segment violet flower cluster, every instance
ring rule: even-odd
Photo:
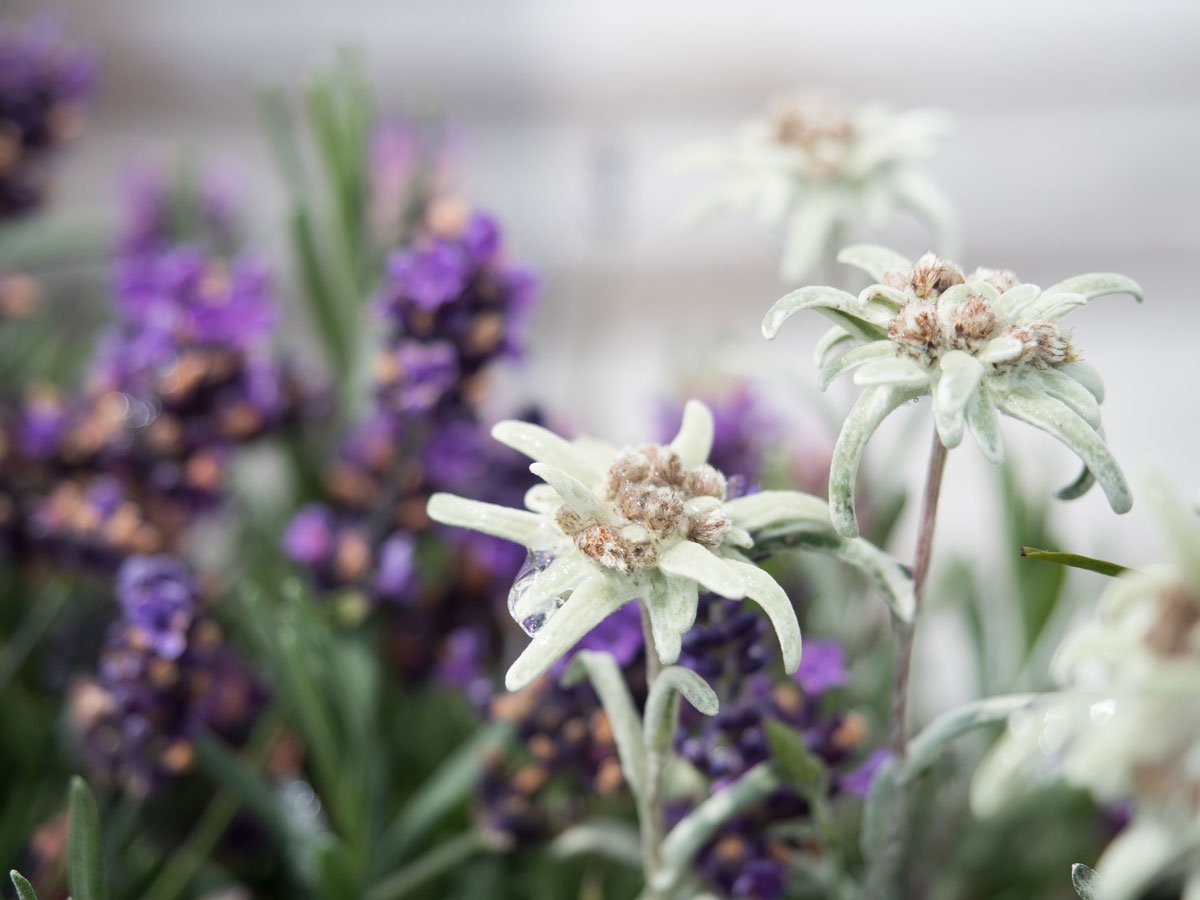
[[[116,581],[120,616],[110,628],[96,677],[77,683],[71,695],[71,718],[90,769],[136,794],[150,793],[194,764],[194,738],[206,729],[238,746],[245,741],[266,703],[266,691],[246,662],[225,642],[220,627],[205,614],[198,584],[181,561],[169,556],[131,557],[122,565]]]
[[[491,364],[519,356],[536,285],[530,273],[506,261],[500,229],[489,216],[441,199],[427,208],[419,234],[387,259],[384,285],[372,307],[382,341],[373,366],[373,409],[348,435],[325,475],[325,501],[307,505],[294,517],[283,537],[284,552],[307,569],[321,591],[360,598],[368,608],[379,610],[386,625],[385,651],[407,676],[421,678],[432,674],[456,687],[479,683],[499,638],[496,617],[525,553],[488,536],[433,533],[424,509],[429,495],[438,490],[479,490],[498,502],[517,503],[534,480],[517,455],[489,441],[477,410]],[[414,562],[423,542],[451,560],[446,579],[419,579]],[[488,692],[480,688],[473,695],[482,703]]]
[[[50,160],[57,148],[81,134],[84,126],[86,103],[94,83],[95,57],[91,49],[66,40],[58,22],[44,15],[25,22],[0,21],[0,221],[30,212],[40,204],[47,192]]]

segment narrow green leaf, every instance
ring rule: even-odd
[[[84,779],[79,776],[73,776],[70,786],[68,844],[68,886],[75,900],[107,900],[108,891],[102,854],[98,813],[94,799]]]
[[[659,673],[650,690],[646,703],[643,726],[645,745],[648,751],[665,750],[669,745],[675,730],[675,715],[677,708],[673,701],[676,693],[682,696],[703,715],[716,715],[720,703],[713,689],[696,673],[680,666],[668,666]]]
[[[1072,884],[1080,900],[1098,900],[1099,883],[1094,870],[1081,863],[1077,863],[1072,866],[1071,873]]]
[[[548,848],[551,855],[565,859],[582,855],[590,855],[600,857],[633,869],[640,869],[643,863],[638,831],[627,823],[619,820],[595,819],[570,827],[551,842]]]
[[[876,863],[884,853],[890,824],[899,804],[899,793],[897,786],[896,767],[894,758],[888,758],[878,768],[873,778],[870,791],[865,802],[860,837],[860,848],[864,858],[869,863]]]
[[[770,718],[765,720],[768,747],[779,771],[785,780],[803,794],[807,794],[815,788],[823,783],[826,773],[826,768],[821,760],[810,751],[801,734],[785,723],[776,719]]]
[[[937,717],[910,741],[904,766],[896,775],[901,784],[909,782],[920,774],[934,762],[942,748],[953,739],[975,728],[1004,721],[1013,713],[1036,702],[1042,696],[1038,694],[1015,694],[983,699],[948,711]]]
[[[1042,560],[1060,565],[1092,571],[1112,577],[1116,577],[1128,570],[1125,566],[1107,561],[1070,553],[1043,550],[1022,546],[1020,550],[1020,556],[1025,558]]]
[[[16,869],[10,870],[10,878],[18,894],[19,900],[38,900],[31,884]]]
[[[470,830],[437,845],[421,857],[381,881],[366,892],[366,900],[398,900],[433,880],[446,874],[480,852],[489,851],[494,852],[505,848],[494,836],[478,830]]]

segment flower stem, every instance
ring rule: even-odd
[[[891,703],[891,729],[890,748],[895,760],[895,771],[901,771],[907,756],[908,746],[907,715],[911,659],[917,623],[930,563],[938,502],[948,451],[934,430],[921,509],[913,569],[914,612],[910,623],[893,617],[892,623],[895,640],[895,654]],[[909,813],[906,795],[902,786],[898,786],[894,810],[886,843],[875,867],[872,896],[882,896],[894,888],[901,854],[907,837]]]
[[[664,835],[664,816],[662,782],[669,749],[665,750],[660,747],[646,746],[646,771],[638,806],[642,853],[646,890],[642,896],[648,900],[659,900],[663,895],[652,886],[659,867],[661,846]],[[641,610],[646,672],[646,687],[648,692],[661,669],[651,628],[649,615],[643,606]]]

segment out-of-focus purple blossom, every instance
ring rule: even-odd
[[[33,393],[22,409],[17,433],[19,450],[24,454],[39,459],[49,458],[57,452],[68,424],[68,411],[61,397],[55,392],[42,391]]]
[[[423,311],[432,311],[456,298],[464,288],[468,275],[469,256],[464,252],[465,247],[446,241],[438,240],[424,248],[398,251],[388,260],[388,277],[395,292]]]
[[[488,676],[489,654],[489,643],[485,635],[475,628],[461,627],[452,631],[443,643],[441,655],[433,677],[438,683],[462,691],[476,708],[485,708],[494,693],[494,687]]]
[[[94,82],[95,58],[92,49],[66,41],[58,20],[41,15],[23,23],[8,21],[0,23],[0,196],[0,218],[18,215],[34,209],[45,195],[49,157],[56,148],[83,132],[85,102]]]
[[[805,642],[801,661],[799,666],[792,676],[807,694],[816,697],[831,689],[844,685],[847,678],[844,650],[839,643],[832,641],[811,639]]]
[[[381,393],[390,407],[400,414],[420,413],[433,409],[456,384],[458,373],[458,359],[453,346],[447,342],[424,343],[406,340],[394,349],[391,358],[394,369],[394,381],[389,384],[387,378],[381,379]]]
[[[199,243],[213,249],[229,250],[238,244],[238,197],[240,193],[240,180],[230,166],[206,166],[196,178],[179,164],[172,165],[159,161],[142,161],[128,170],[124,180],[124,220],[118,243],[118,251],[123,257],[162,252],[184,243]]]
[[[335,524],[332,511],[320,504],[309,504],[302,508],[289,523],[282,538],[282,545],[285,552],[291,559],[305,566],[314,567],[324,564],[333,553]]]
[[[892,755],[888,749],[876,749],[861,764],[848,772],[839,779],[838,784],[841,790],[862,798],[866,798],[870,791],[875,776],[879,769]]]
[[[397,532],[391,535],[381,544],[378,554],[378,563],[374,583],[375,592],[382,598],[393,601],[402,600],[407,596],[412,586],[415,573],[415,541],[410,534]]]
[[[81,682],[72,692],[71,715],[87,760],[93,770],[138,794],[149,793],[194,764],[192,741],[200,728],[208,729],[237,745],[245,741],[266,700],[265,690],[248,666],[224,641],[219,628],[203,615],[194,581],[183,565],[173,558],[133,558],[124,565],[117,585],[123,614],[110,630],[96,678]],[[186,625],[182,621],[184,609],[188,612]]]
[[[583,649],[603,651],[611,654],[622,667],[628,666],[641,655],[645,648],[640,609],[639,604],[631,602],[626,604],[609,616],[599,625],[587,634],[578,644],[576,650]]]
[[[733,884],[731,896],[735,898],[747,898],[747,900],[778,900],[783,894],[788,870],[784,863],[771,859],[753,859],[745,864]]]
[[[150,557],[136,556],[128,559],[122,564],[117,577],[117,597],[127,624],[144,638],[147,644],[158,657],[172,661],[181,655],[186,645],[186,633],[198,611],[197,587],[182,563],[173,557],[163,556]]]

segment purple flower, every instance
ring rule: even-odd
[[[401,412],[419,412],[432,409],[455,384],[458,374],[458,362],[453,346],[445,342],[425,344],[414,341],[406,341],[395,350],[393,356],[397,372],[397,384],[391,394],[394,407]]]
[[[130,625],[139,630],[157,655],[167,660],[176,660],[186,648],[186,632],[198,611],[197,587],[181,562],[169,556],[144,557],[134,556],[125,561],[117,575],[117,594],[123,613]]]
[[[45,459],[56,454],[68,422],[68,413],[60,398],[53,394],[35,394],[28,402],[21,411],[17,440],[20,451],[31,457]]]
[[[494,219],[484,213],[474,212],[462,230],[461,241],[468,258],[476,265],[483,265],[492,261],[500,250],[500,233]]]
[[[782,895],[786,883],[787,867],[782,863],[773,859],[754,859],[744,864],[732,887],[732,897],[753,900],[778,900]]]
[[[415,547],[412,536],[404,533],[397,532],[388,537],[379,548],[378,557],[378,567],[374,582],[375,591],[384,599],[395,600],[403,598],[412,585],[415,569],[414,551]]]
[[[451,301],[463,290],[468,276],[466,255],[460,246],[438,239],[426,248],[398,251],[388,260],[388,273],[392,287],[401,297],[413,301],[420,309],[433,310]]]
[[[828,690],[844,685],[847,679],[844,651],[840,644],[833,641],[809,640],[805,642],[800,666],[792,676],[810,696],[819,696]]]
[[[302,508],[289,523],[282,538],[282,546],[286,554],[293,560],[301,564],[312,567],[323,565],[333,553],[335,524],[332,512],[322,504],[309,504]]]
[[[843,775],[838,781],[839,788],[848,793],[864,798],[869,794],[875,775],[882,764],[891,757],[891,752],[886,749],[877,749],[870,754],[860,765]]]

